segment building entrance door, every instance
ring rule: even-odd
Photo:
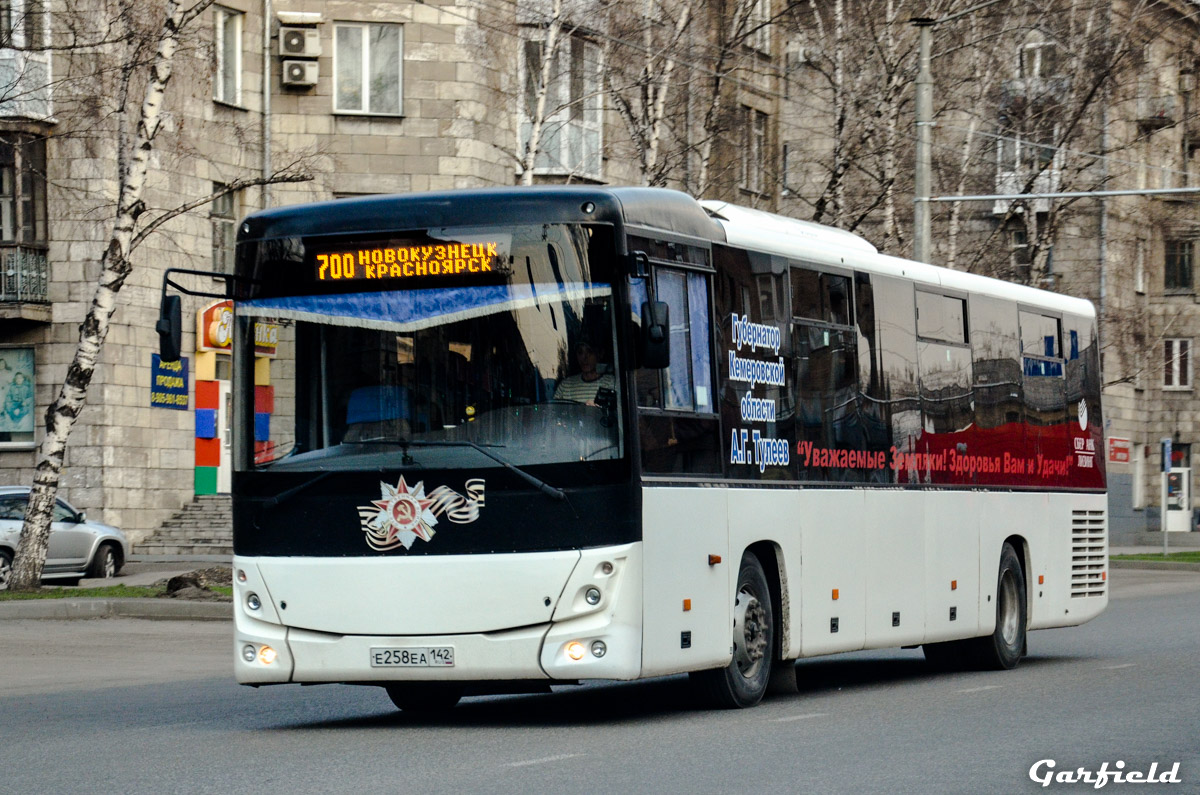
[[[217,431],[220,442],[220,456],[217,469],[216,486],[216,492],[226,494],[231,491],[232,430],[231,381],[227,380],[222,380],[218,382],[218,402]]]

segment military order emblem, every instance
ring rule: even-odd
[[[381,481],[381,499],[372,501],[371,505],[357,507],[368,546],[374,549],[384,551],[401,546],[409,550],[418,539],[429,543],[435,533],[434,527],[441,515],[457,525],[475,522],[484,503],[485,480],[478,478],[466,480],[464,496],[443,485],[426,495],[423,480],[410,487],[402,475],[396,487]]]

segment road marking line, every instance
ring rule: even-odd
[[[973,688],[957,690],[956,692],[962,694],[968,694],[1003,688],[1005,686],[999,685],[991,685]]]
[[[789,716],[773,719],[773,722],[787,722],[799,720],[802,720],[827,716],[827,713],[812,713],[808,714],[804,714]]]
[[[1102,670],[1115,670],[1134,667],[1138,664],[1132,663],[1128,663],[1126,664],[1122,664],[1111,666],[1107,666],[1102,668]]]
[[[568,759],[583,756],[583,754],[561,754],[553,756],[538,759],[507,763],[505,767],[514,768],[549,763]]]

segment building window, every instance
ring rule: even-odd
[[[1164,389],[1179,390],[1190,390],[1192,370],[1190,355],[1190,339],[1176,339],[1164,339],[1164,376],[1163,383]]]
[[[1042,34],[1035,32],[1029,36],[1019,53],[1018,78],[1044,78],[1053,76],[1058,74],[1057,49],[1054,43],[1047,41]]]
[[[1134,287],[1137,294],[1145,294],[1145,273],[1147,241],[1143,239],[1138,239],[1135,248],[1135,259]]]
[[[535,174],[568,174],[600,179],[602,175],[602,121],[601,48],[594,43],[578,36],[569,36],[560,40],[551,60],[541,121],[542,125],[535,158]],[[537,112],[537,101],[544,61],[545,43],[539,39],[526,39],[523,43],[523,57],[521,61],[523,95],[519,125],[522,150],[527,150]]]
[[[334,68],[335,77],[334,110],[339,113],[355,113],[379,115],[400,115],[402,110],[402,73],[403,27],[397,24],[369,24],[337,23],[334,30],[335,39]]]
[[[34,446],[35,432],[34,347],[0,347],[0,449],[30,448]]]
[[[0,242],[45,244],[47,240],[46,216],[45,140],[41,138],[31,139],[24,136],[0,135]]]
[[[1021,270],[1028,269],[1032,262],[1027,230],[1023,228],[1009,228],[1008,235],[1009,239],[1010,263],[1015,270]]]
[[[212,226],[212,236],[213,270],[220,273],[233,273],[238,205],[236,192],[227,192],[213,200],[211,207],[210,218]],[[213,193],[223,190],[227,187],[220,183],[213,183]]]
[[[45,21],[46,7],[45,0],[0,0],[0,47],[19,47],[30,50],[39,49],[45,46]]]
[[[766,189],[767,114],[749,107],[743,106],[745,116],[744,135],[742,147],[741,189],[756,194],[763,194]]]
[[[219,101],[235,105],[241,105],[242,43],[243,13],[219,7],[215,8],[215,57],[214,98]]]
[[[1165,290],[1189,291],[1193,290],[1192,272],[1194,243],[1190,240],[1167,240],[1165,244],[1164,285]]]
[[[747,27],[748,35],[747,44],[754,49],[764,53],[770,53],[770,0],[753,0],[750,10]]]

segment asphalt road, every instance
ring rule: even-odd
[[[74,791],[140,793],[322,792],[385,793],[397,792],[978,793],[1094,791],[1094,784],[1035,783],[1028,774],[1038,760],[1055,759],[1057,771],[1101,767],[1144,770],[1157,761],[1160,773],[1178,762],[1179,785],[1106,785],[1105,791],[1200,793],[1200,573],[1116,570],[1111,573],[1114,597],[1106,614],[1084,627],[1032,633],[1029,657],[1013,672],[941,674],[928,670],[919,651],[869,652],[805,661],[798,667],[801,695],[772,698],[753,710],[730,712],[693,710],[684,678],[556,689],[551,695],[475,698],[434,719],[396,712],[380,689],[343,686],[242,688],[232,683],[230,624],[225,622],[155,622],[121,619],[63,622],[6,620],[0,628],[0,792]]]

